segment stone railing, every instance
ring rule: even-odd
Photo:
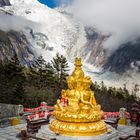
[[[24,111],[23,110],[23,106],[21,105],[16,105],[6,104],[0,103],[0,119],[12,117],[18,116],[20,112]]]

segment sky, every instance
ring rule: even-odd
[[[56,1],[54,0],[37,0],[40,2],[47,5],[52,8],[56,7],[57,5]]]
[[[73,1],[71,0],[37,0],[40,2],[47,5],[48,6],[52,8],[57,7],[59,5],[65,4],[69,4],[70,1]]]
[[[140,0],[74,0],[73,4],[72,4],[74,16],[80,20],[86,25],[91,26],[95,28],[100,32],[107,35],[111,35],[111,37],[104,42],[104,47],[109,49],[116,50],[120,45],[128,42],[129,41],[134,41],[140,37]]]
[[[112,36],[104,43],[104,47],[113,49],[117,49],[117,46],[119,46],[124,43],[128,41],[132,41],[139,37],[140,35],[140,0],[38,0],[41,2],[47,5],[52,8],[53,8],[60,5],[72,3],[71,5],[73,14],[76,18],[82,21],[82,23],[87,25],[88,26],[92,26],[104,34]]]

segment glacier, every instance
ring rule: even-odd
[[[124,85],[122,84],[127,84],[130,89],[135,85],[135,83],[139,84],[140,77],[137,76],[135,72],[131,77],[129,72],[122,75],[120,75],[114,72],[105,71],[102,69],[102,65],[107,58],[110,52],[106,53],[104,49],[102,48],[104,41],[108,36],[104,35],[101,33],[97,34],[90,29],[86,32],[85,26],[71,15],[67,14],[61,8],[61,12],[57,9],[52,9],[40,3],[36,0],[10,0],[11,5],[9,6],[1,7],[0,9],[12,15],[18,16],[24,18],[24,19],[32,22],[32,25],[28,24],[26,28],[22,30],[26,35],[31,45],[32,43],[32,48],[35,52],[36,56],[42,55],[47,62],[51,60],[58,52],[63,55],[68,59],[70,67],[73,69],[73,64],[75,57],[82,57],[84,63],[83,68],[86,72],[86,75],[90,75],[95,82],[95,80],[98,82],[104,81],[107,86],[114,86],[119,87]],[[94,35],[87,37],[87,32]],[[94,39],[89,37],[96,37]]]
[[[36,51],[37,49],[38,54],[43,56],[46,61],[52,60],[52,56],[53,58],[57,52],[64,55],[68,58],[68,57],[72,59],[77,56],[75,55],[66,55],[68,54],[67,52],[71,49],[76,49],[75,52],[79,52],[78,50],[79,46],[83,46],[86,42],[86,36],[84,28],[82,24],[77,22],[73,19],[67,16],[62,14],[57,11],[50,8],[40,3],[36,0],[32,1],[33,0],[10,0],[10,1],[12,5],[4,8],[7,12],[9,12],[14,15],[20,16],[28,20],[38,23],[38,27],[34,29],[33,27],[33,32],[39,32],[46,35],[48,39],[49,40],[44,40],[45,45],[46,47],[44,48],[52,48],[51,51],[47,49],[43,49],[42,47],[37,45],[37,43],[32,42],[35,49]]]

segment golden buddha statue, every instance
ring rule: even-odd
[[[90,88],[92,82],[90,78],[91,77],[85,77],[84,73],[81,67],[82,65],[81,60],[80,58],[76,58],[75,63],[75,69],[72,74],[72,75],[67,77],[68,89],[66,90],[62,90],[61,95],[61,97],[66,99],[67,103],[67,104],[62,103],[60,99],[58,99],[57,103],[55,106],[54,115],[56,119],[50,123],[50,129],[56,133],[63,134],[61,135],[78,136],[94,136],[102,134],[108,131],[105,123],[101,120],[102,116],[101,106],[97,104],[94,95],[94,93]]]

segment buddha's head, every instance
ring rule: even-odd
[[[75,61],[75,69],[72,74],[72,76],[76,79],[83,78],[84,77],[84,73],[81,67],[82,65],[81,58],[76,58]]]
[[[82,65],[81,60],[82,59],[77,57],[75,60],[75,67],[81,67]]]

